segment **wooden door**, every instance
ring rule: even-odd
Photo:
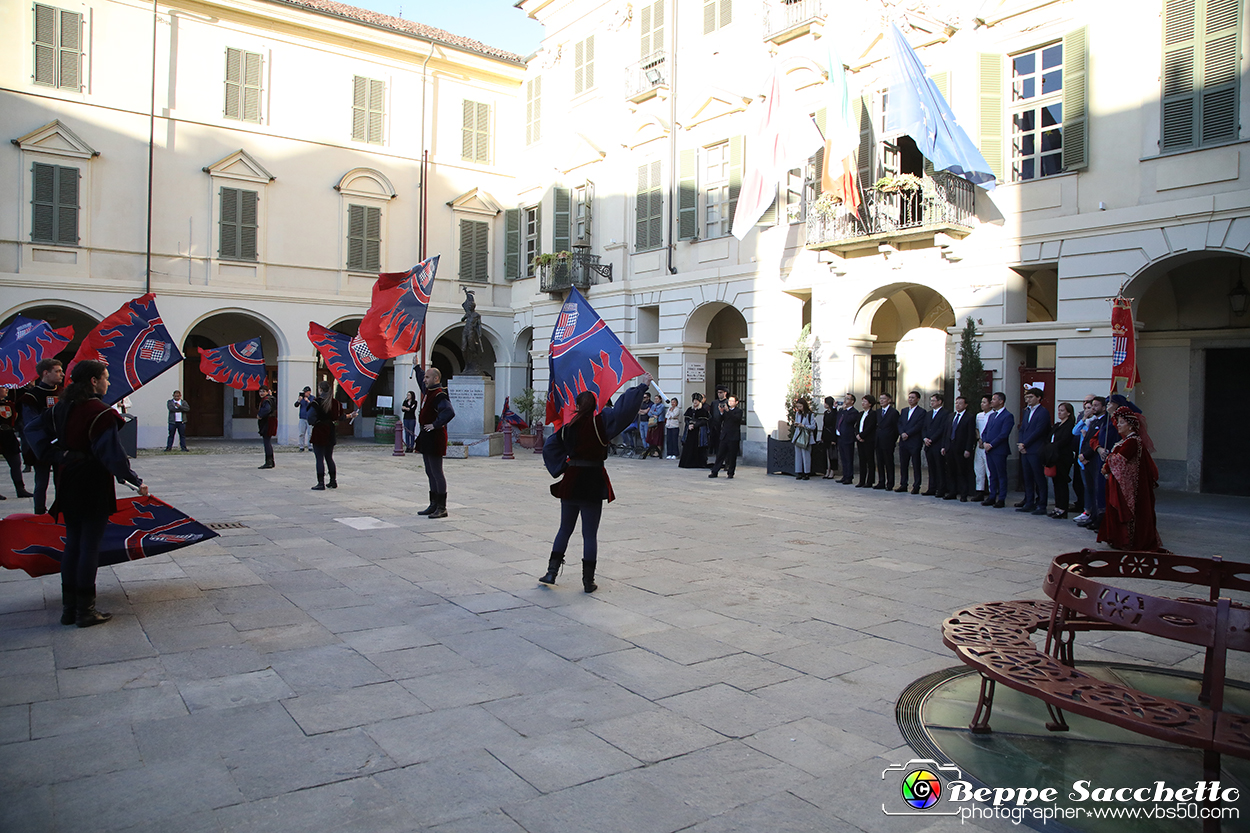
[[[193,351],[184,362],[184,396],[191,408],[191,412],[187,417],[186,433],[193,437],[224,437],[224,385],[207,379],[199,369],[199,358],[198,351]]]
[[[1206,371],[1201,490],[1210,493],[1236,495],[1250,495],[1250,448],[1239,428],[1244,419],[1244,402],[1239,393],[1250,385],[1250,348],[1212,349],[1206,351]]]

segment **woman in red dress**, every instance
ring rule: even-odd
[[[1164,550],[1156,526],[1154,491],[1158,484],[1158,470],[1140,434],[1141,416],[1125,407],[1120,407],[1115,414],[1116,427],[1121,437],[1104,460],[1103,473],[1107,476],[1106,509],[1096,540],[1108,543],[1115,549],[1147,551]]]

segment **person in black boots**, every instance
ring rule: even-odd
[[[861,416],[860,412],[855,409],[855,396],[848,392],[844,397],[843,407],[837,411],[837,451],[842,472],[842,476],[839,482],[848,485],[853,483],[854,475],[854,459],[856,443],[856,434]]]
[[[417,377],[421,393],[421,402],[418,414],[419,431],[417,437],[416,447],[422,454],[430,491],[430,506],[418,513],[434,519],[446,517],[447,484],[443,471],[443,461],[447,447],[447,425],[456,416],[446,390],[442,386],[441,372],[431,365]]]
[[[0,451],[8,465],[17,498],[33,497],[33,493],[27,491],[24,482],[20,451],[20,443],[16,430],[16,426],[18,415],[16,405],[9,399],[9,389],[0,387]],[[0,501],[5,498],[0,494]]]
[[[56,405],[63,390],[64,371],[60,360],[47,358],[38,362],[36,366],[37,380],[21,390],[18,399],[20,425],[25,426],[42,415],[44,411]],[[34,477],[34,514],[44,514],[47,510],[47,493],[52,471],[52,461],[37,459],[33,450],[23,436],[22,451],[27,465],[33,467]]]
[[[132,470],[118,436],[118,429],[123,423],[121,417],[101,399],[109,387],[109,369],[101,362],[85,360],[74,366],[71,382],[61,402],[56,405],[52,416],[63,457],[57,476],[56,500],[51,509],[52,516],[63,516],[66,532],[64,553],[61,560],[63,611],[60,623],[88,627],[108,621],[112,615],[95,610],[95,583],[101,542],[110,515],[117,511],[114,479],[136,485],[140,496],[147,497],[149,490]]]
[[[720,427],[720,437],[716,461],[708,478],[716,478],[721,468],[726,468],[728,480],[734,477],[741,438],[741,427],[745,420],[745,415],[735,396],[729,395],[725,402],[726,406],[721,416]]]
[[[257,415],[258,434],[262,437],[265,459],[260,469],[270,469],[275,467],[272,442],[273,432],[271,417],[274,413],[274,401],[268,388],[262,387],[259,392],[260,398]]]
[[[337,470],[333,457],[333,453],[336,442],[336,423],[345,416],[353,419],[356,415],[356,411],[346,415],[342,405],[332,394],[332,384],[328,381],[321,381],[318,387],[318,396],[313,402],[313,425],[309,440],[314,452],[317,483],[311,490],[326,490],[325,472],[328,467],[329,479],[328,488],[337,489]]]
[[[582,523],[583,550],[582,573],[584,592],[591,593],[598,589],[595,579],[597,560],[597,534],[604,501],[616,499],[604,466],[610,441],[634,419],[651,382],[651,375],[643,374],[641,382],[618,399],[615,407],[607,406],[596,415],[597,400],[594,393],[585,390],[576,397],[576,414],[545,441],[543,451],[544,463],[550,474],[561,479],[550,487],[551,494],[561,500],[561,523],[554,540],[547,571],[538,581],[553,585],[562,568],[567,547],[579,517]]]
[[[408,391],[406,397],[401,403],[401,408],[405,453],[414,453],[416,438],[417,414],[419,403],[413,391]]]

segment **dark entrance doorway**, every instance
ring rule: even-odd
[[[1206,351],[1206,369],[1203,438],[1202,491],[1210,493],[1250,496],[1250,445],[1238,431],[1244,409],[1241,397],[1231,392],[1245,391],[1250,384],[1250,348],[1210,349]]]
[[[189,437],[224,437],[225,386],[209,379],[200,370],[199,348],[212,349],[220,346],[204,336],[190,335],[184,345],[184,395],[191,409],[186,428]]]

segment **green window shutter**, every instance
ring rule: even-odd
[[[459,223],[459,233],[460,237],[459,250],[459,265],[458,278],[462,281],[468,281],[473,280],[474,256],[474,222],[462,218]]]
[[[380,230],[381,208],[375,206],[365,207],[365,216],[364,267],[366,271],[373,273],[380,272]]]
[[[75,168],[56,166],[57,180],[56,187],[57,207],[56,216],[57,224],[55,242],[60,245],[76,246],[78,241],[79,187],[79,170]]]
[[[650,4],[643,4],[639,11],[640,53],[640,58],[646,59],[651,53],[652,10]]]
[[[1062,162],[1065,170],[1080,170],[1088,167],[1089,158],[1087,99],[1087,28],[1083,27],[1065,34],[1063,44]]]
[[[823,190],[821,185],[825,162],[825,148],[823,144],[813,156],[811,162],[814,173],[813,192],[813,197],[819,197]],[[827,108],[819,108],[815,114],[815,122],[823,138],[827,132]]]
[[[716,30],[717,4],[718,0],[704,0],[704,17],[703,34],[707,35]]]
[[[569,188],[554,187],[553,192],[553,252],[569,251],[571,244],[571,232],[570,228],[571,212],[571,192]]]
[[[946,100],[949,106],[948,73],[944,71],[936,73],[929,77],[940,94]],[[923,171],[925,176],[931,177],[935,170],[931,161],[926,156],[923,160]],[[1064,76],[1066,82],[1067,74],[1065,71]]]
[[[260,54],[244,52],[243,57],[243,86],[242,119],[246,121],[257,123],[261,121],[261,93],[262,59]]]
[[[1240,48],[1239,41],[1241,0],[1205,0],[1205,18],[1203,22],[1202,81],[1200,94],[1201,140],[1203,145],[1237,139],[1239,132],[1239,117],[1238,110],[1240,67]]]
[[[540,139],[541,101],[541,75],[527,82],[526,89],[526,144],[532,144]]]
[[[82,21],[81,14],[60,9],[59,16],[58,73],[57,86],[63,89],[78,91],[81,87],[81,59]]]
[[[574,53],[574,93],[579,94],[586,89],[584,68],[585,58],[585,45],[584,41],[579,41],[575,44]]]
[[[56,181],[56,166],[35,162],[32,168],[33,181],[32,196],[32,217],[31,242],[52,243],[56,241],[57,196]]]
[[[368,83],[368,108],[367,135],[366,139],[367,143],[383,144],[383,135],[385,100],[385,81],[370,79]]]
[[[719,5],[719,13],[718,28],[722,28],[728,25],[732,22],[732,0],[720,0]]]
[[[687,240],[695,238],[698,233],[698,194],[697,171],[697,153],[695,149],[688,149],[679,151],[678,228],[678,239]]]
[[[243,66],[243,53],[239,50],[231,48],[226,48],[225,97],[224,114],[227,119],[240,119],[242,111]]]
[[[875,162],[873,154],[875,148],[874,133],[871,112],[871,95],[866,95],[858,98],[853,109],[858,113],[859,129],[859,142],[856,154],[857,177],[864,188],[871,188],[876,179],[875,174]]]
[[[998,181],[1004,179],[1004,145],[1003,134],[1005,119],[1003,97],[1003,60],[1000,54],[981,53],[979,57],[979,82],[978,91],[980,110],[978,146]]]
[[[476,140],[476,103],[466,99],[462,101],[462,159],[471,161],[475,158]]]
[[[474,222],[474,245],[475,255],[474,259],[473,280],[484,282],[489,281],[489,224],[485,222]]]
[[[535,254],[541,254],[543,249],[542,244],[542,208],[541,203],[534,208],[535,216],[535,237],[536,241]]]
[[[640,57],[644,59],[651,55],[664,49],[664,29],[665,15],[664,0],[656,0],[652,3],[645,3],[641,6],[639,14],[640,48]]]
[[[738,136],[730,138],[729,199],[728,214],[731,226],[735,215],[738,198],[741,190],[743,169],[744,137]]]
[[[36,84],[52,86],[56,86],[57,48],[57,9],[37,3],[34,7],[34,68],[33,79]]]
[[[651,164],[643,164],[638,167],[635,213],[635,251],[644,251],[652,248],[650,232],[650,214]]]
[[[585,47],[584,66],[585,76],[584,80],[585,84],[584,89],[592,89],[594,85],[594,35],[590,35],[585,41]]]
[[[219,255],[220,259],[239,259],[239,206],[242,192],[238,189],[222,187],[220,191],[220,222]]]
[[[521,209],[509,209],[504,212],[505,218],[505,276],[509,281],[525,276],[520,266],[521,238]]]
[[[356,75],[353,80],[352,115],[352,140],[366,142],[367,132],[368,110],[367,106],[368,92],[368,79]]]
[[[348,205],[348,246],[347,269],[368,272],[380,272],[380,230],[381,208],[373,206]]]
[[[1196,88],[1198,71],[1197,0],[1165,0],[1164,9],[1163,83],[1161,147],[1163,151],[1192,147],[1197,144],[1196,133],[1198,124]]]
[[[478,102],[476,106],[476,129],[477,139],[474,160],[484,164],[489,163],[490,157],[490,105]]]
[[[258,196],[256,192],[250,191],[239,191],[239,232],[238,255],[241,260],[257,260],[258,212]]]
[[[775,191],[774,199],[755,225],[766,227],[776,225],[778,212],[777,207],[778,201],[776,195],[776,188]]]

